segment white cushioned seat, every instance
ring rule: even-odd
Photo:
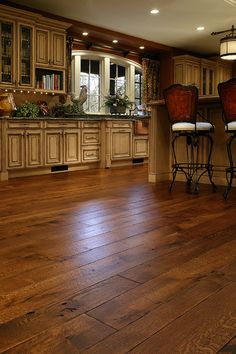
[[[174,123],[172,126],[172,131],[194,131],[195,129],[195,124],[187,122],[177,122],[179,123]],[[212,130],[213,126],[208,122],[196,122],[196,130],[199,131],[208,131]],[[235,123],[235,128],[236,126],[236,121]]]
[[[229,122],[225,127],[225,131],[236,131],[236,121],[231,121],[233,122]]]

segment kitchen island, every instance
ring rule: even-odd
[[[148,117],[143,120],[135,116],[91,115],[86,115],[79,117],[55,118],[44,117],[46,118],[0,118],[0,132],[1,136],[0,153],[0,179],[3,180],[13,177],[51,173],[96,168],[109,168],[115,166],[131,165],[137,163],[145,163],[148,161],[149,149],[148,133],[145,124],[147,123]]]
[[[170,124],[164,100],[152,101],[152,111],[149,129],[150,132],[149,137],[150,150],[149,159],[149,182],[155,183],[164,180],[168,180],[172,179],[172,159],[171,136]],[[216,184],[226,184],[225,175],[225,169],[228,165],[228,160],[225,142],[227,138],[227,135],[224,130],[224,124],[222,118],[222,110],[219,98],[218,96],[201,96],[199,98],[198,111],[205,117],[212,122],[215,127],[212,137],[214,141],[212,156],[213,172],[213,179]],[[181,158],[184,153],[185,145],[182,140],[177,147],[177,158]],[[185,180],[184,174],[178,173],[175,180]],[[201,151],[202,157],[206,156],[207,152],[207,147],[203,147]],[[209,183],[209,178],[203,175],[200,182]]]

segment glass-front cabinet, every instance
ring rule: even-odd
[[[33,26],[18,23],[17,27],[14,21],[7,20],[0,22],[0,34],[1,38],[0,57],[0,64],[1,68],[0,83],[1,86],[6,88],[10,87],[23,88],[33,88],[33,79],[34,74],[33,65],[34,60],[33,55]]]
[[[1,85],[6,86],[16,85],[15,84],[15,64],[13,60],[14,56],[13,54],[15,38],[15,26],[14,22],[7,21],[5,22],[0,22],[1,47],[0,50],[0,58],[1,72],[0,81]]]
[[[34,83],[33,76],[33,27],[25,25],[19,24],[18,28],[19,36],[19,49],[18,53],[19,55],[18,66],[19,64],[18,71],[18,86],[23,87],[33,87],[33,81]]]

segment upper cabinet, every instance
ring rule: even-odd
[[[19,46],[18,51],[18,55],[17,59],[18,67],[17,74],[18,72],[18,79],[17,86],[20,87],[34,88],[34,27],[31,25],[27,25],[23,23],[18,23],[17,30],[18,28],[18,44]]]
[[[183,55],[181,56],[174,57],[174,83],[177,83],[189,85],[196,85],[199,89],[200,95],[217,95],[217,87],[219,82],[225,81],[232,77],[232,63],[228,62],[226,63],[222,60],[215,58],[213,60],[203,59],[188,55]]]
[[[15,65],[14,61],[15,41],[16,41],[15,34],[15,22],[10,20],[4,20],[0,22],[0,33],[1,37],[0,48],[0,64],[1,68],[0,73],[1,73],[0,82],[1,86],[15,86]]]
[[[60,32],[47,30],[42,28],[36,28],[36,65],[41,66],[45,66],[50,68],[54,67],[55,68],[65,68],[66,50],[66,38],[65,34]]]
[[[1,17],[0,24],[0,34],[1,38],[0,51],[0,64],[1,68],[0,87],[9,88],[23,88],[45,91],[50,91],[64,93],[65,89],[66,63],[66,30],[71,24],[44,17],[41,15],[17,9],[0,4]]]

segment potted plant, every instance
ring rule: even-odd
[[[131,108],[132,104],[127,95],[121,95],[121,94],[117,92],[115,95],[109,95],[105,96],[105,103],[104,101],[105,106],[110,108],[110,112],[116,114],[125,114],[127,108]]]

